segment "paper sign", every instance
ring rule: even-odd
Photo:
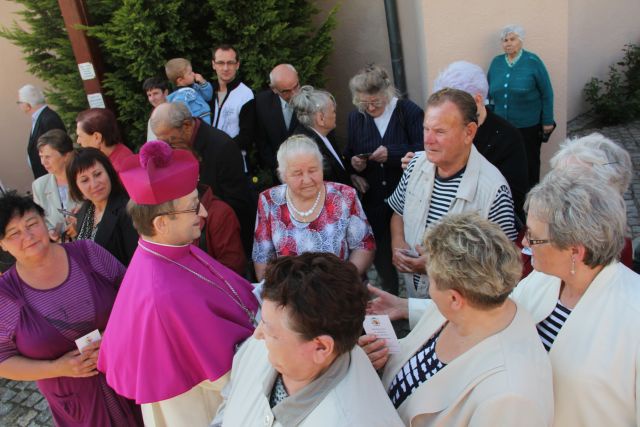
[[[82,353],[83,349],[92,343],[101,340],[101,335],[98,329],[97,329],[77,339],[76,338],[75,342],[79,351]]]
[[[389,354],[399,353],[400,349],[398,340],[388,315],[366,315],[363,324],[366,333],[375,336],[380,339],[384,339],[389,350]]]
[[[78,67],[82,80],[90,80],[96,78],[95,70],[91,62],[87,62],[79,64],[78,63]]]
[[[88,102],[90,107],[93,108],[106,108],[106,106],[104,102],[104,100],[101,93],[94,93],[92,94],[88,94],[87,97]]]

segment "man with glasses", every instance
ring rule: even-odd
[[[290,64],[279,64],[269,73],[270,88],[256,95],[256,111],[257,127],[256,140],[261,163],[264,168],[273,171],[274,185],[279,182],[275,171],[277,166],[276,155],[279,145],[292,134],[298,123],[292,107],[289,103],[292,97],[299,92],[300,86],[297,70]]]
[[[101,345],[98,367],[106,375],[107,381],[117,393],[141,404],[145,426],[206,426],[211,421],[221,400],[220,391],[228,380],[235,348],[253,333],[258,305],[251,284],[190,243],[200,236],[200,221],[208,216],[197,196],[198,162],[190,151],[172,149],[163,141],[151,141],[142,146],[140,154],[126,158],[119,175],[131,199],[128,210],[141,239],[120,287]]]
[[[249,173],[247,154],[253,144],[255,120],[255,107],[253,91],[238,78],[237,73],[240,67],[240,60],[237,50],[229,44],[222,44],[213,49],[212,65],[217,77],[214,87],[214,95],[211,108],[213,115],[212,126],[225,132],[236,142],[243,155],[245,173]]]
[[[66,131],[65,125],[58,114],[46,105],[43,92],[38,88],[32,85],[28,84],[19,89],[17,105],[26,114],[31,115],[31,130],[27,148],[28,162],[32,170],[35,179],[47,174],[46,170],[40,161],[39,152],[37,148],[37,142],[39,137],[51,129],[59,129]]]

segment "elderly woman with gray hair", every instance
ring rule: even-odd
[[[524,37],[524,29],[517,25],[508,25],[501,30],[500,38],[505,54],[496,56],[491,63],[488,73],[489,91],[489,100],[493,107],[496,114],[505,119],[518,128],[523,137],[527,154],[529,181],[529,189],[539,182],[540,168],[540,153],[541,143],[548,140],[549,135],[555,127],[553,111],[553,92],[549,76],[543,62],[537,55],[522,48]]]
[[[623,196],[627,190],[632,179],[633,167],[629,153],[613,141],[598,133],[594,133],[580,138],[570,139],[560,145],[560,148],[550,161],[551,169],[575,169],[577,174],[592,174],[603,182],[607,182]],[[625,240],[625,245],[620,255],[621,262],[631,269],[633,265],[632,240],[626,235]]]
[[[378,243],[378,247],[374,263],[383,288],[397,295],[398,289],[398,278],[397,273],[391,261],[392,257],[390,226],[392,211],[384,200],[391,195],[397,186],[403,173],[400,160],[406,153],[423,149],[423,132],[422,125],[424,113],[420,107],[408,99],[400,99],[387,71],[377,65],[373,64],[365,67],[352,77],[349,83],[353,103],[358,109],[349,113],[348,124],[348,141],[344,154],[347,159],[352,181],[361,194],[363,207],[369,219]]]
[[[522,303],[516,303],[508,297],[520,277],[519,252],[499,226],[473,213],[448,215],[426,233],[424,244],[428,258],[427,268],[430,279],[429,292],[432,298],[420,321],[407,337],[400,341],[399,352],[389,357],[385,349],[379,350],[380,341],[371,335],[362,336],[359,342],[377,369],[383,366],[382,383],[405,424],[413,426],[550,426],[553,415],[553,391],[551,366],[537,335],[534,322]]]
[[[554,170],[530,192],[525,206],[528,210],[527,227],[523,245],[531,249],[534,272],[521,281],[512,297],[531,312],[544,346],[548,350],[554,373],[555,426],[634,426],[640,424],[640,302],[640,276],[619,262],[618,257],[624,243],[626,220],[624,199],[606,181],[582,174],[571,168],[564,171]]]
[[[290,101],[299,123],[293,133],[307,136],[316,143],[323,157],[323,164],[324,178],[329,181],[350,185],[351,184],[347,170],[347,162],[340,154],[339,148],[333,139],[333,131],[336,126],[336,102],[334,97],[328,92],[320,89],[316,89],[309,85],[301,86],[299,91]]]
[[[262,279],[268,262],[280,256],[295,255],[307,252],[329,252],[353,263],[361,275],[365,274],[374,259],[375,241],[369,224],[360,204],[355,190],[351,187],[338,183],[323,181],[323,157],[317,144],[308,137],[301,135],[292,135],[280,147],[277,154],[279,176],[283,184],[262,192],[259,197],[257,218],[252,256],[257,278]]]

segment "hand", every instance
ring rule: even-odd
[[[367,160],[354,155],[351,159],[351,164],[354,169],[358,172],[361,172],[366,168],[367,164]]]
[[[401,159],[401,166],[403,170],[405,170],[410,162],[413,158],[415,155],[415,153],[413,152],[407,152]]]
[[[97,341],[84,348],[81,354],[79,350],[75,349],[67,353],[54,361],[57,366],[58,376],[63,377],[90,377],[98,374],[96,367],[101,341]]]
[[[420,245],[416,245],[415,249],[419,256],[417,257],[412,257],[404,254],[402,249],[407,249],[407,247],[401,248],[394,248],[393,251],[392,262],[399,272],[421,274],[426,274],[426,255],[424,254],[424,250]]]
[[[375,369],[378,370],[384,367],[389,359],[389,355],[385,340],[379,339],[374,335],[364,335],[358,338],[358,344],[365,352]]]
[[[546,133],[550,133],[554,130],[555,126],[553,125],[543,125],[543,132]]]
[[[368,302],[366,312],[369,314],[388,315],[391,320],[408,319],[408,300],[394,295],[370,285],[368,285],[368,291],[374,298]]]
[[[202,76],[201,74],[195,73],[194,74],[194,81],[199,84],[201,84],[205,82],[205,80]]]
[[[381,145],[370,155],[369,159],[370,161],[374,161],[380,163],[384,163],[387,161],[388,157],[388,152],[387,147]]]
[[[354,186],[359,192],[363,194],[366,193],[369,188],[369,184],[365,178],[358,175],[352,174],[351,176],[351,180]]]

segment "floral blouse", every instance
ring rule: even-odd
[[[307,223],[297,221],[290,213],[286,201],[286,184],[274,187],[261,193],[259,199],[252,257],[256,263],[266,264],[270,260],[281,256],[294,255],[312,251],[332,253],[347,261],[351,251],[361,249],[370,251],[375,249],[375,241],[369,223],[353,188],[339,183],[325,182],[326,196],[321,213],[314,221]]]

